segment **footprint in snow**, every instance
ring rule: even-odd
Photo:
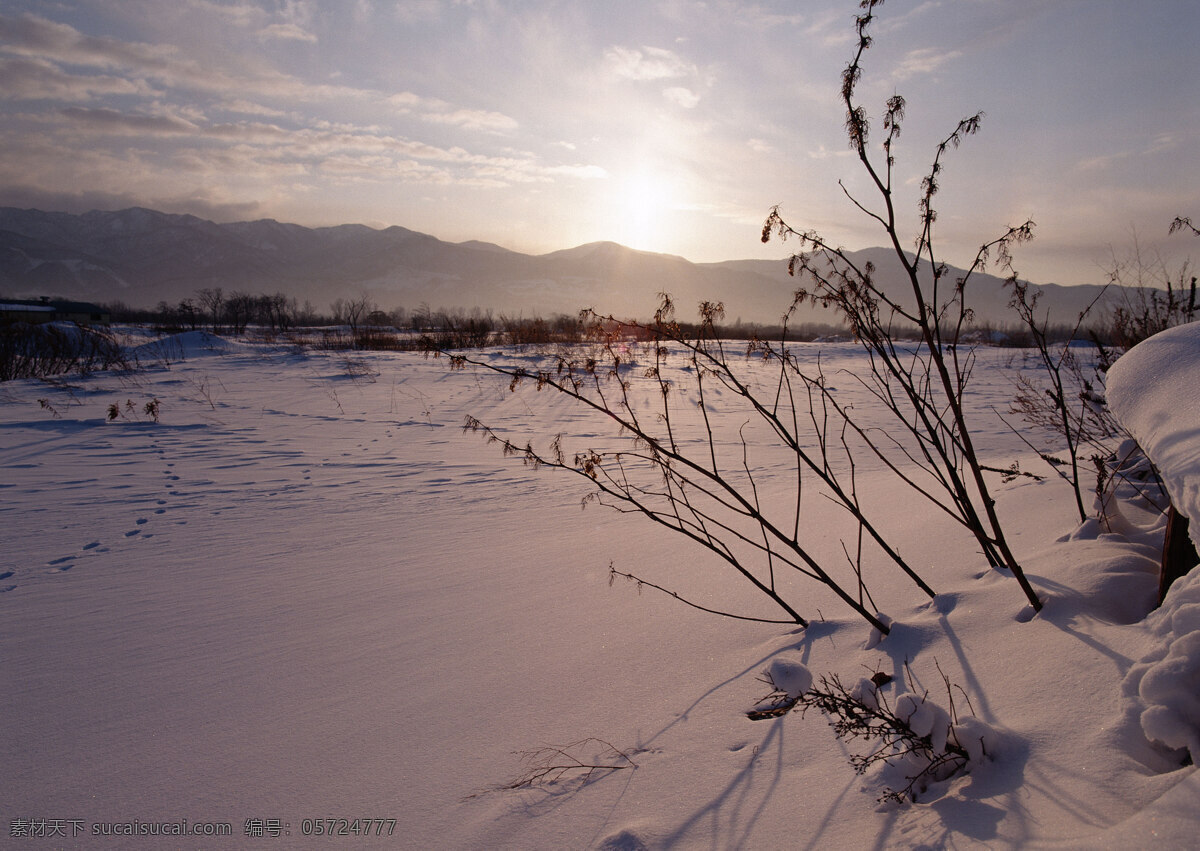
[[[651,846],[646,840],[636,829],[624,829],[605,838],[597,847],[603,851],[643,851]]]
[[[84,550],[91,550],[99,547],[101,542],[97,540],[84,545],[82,548]]]

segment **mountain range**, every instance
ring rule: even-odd
[[[312,228],[266,220],[220,224],[188,215],[169,214],[142,208],[72,214],[0,207],[0,295],[16,298],[49,295],[104,303],[118,301],[140,308],[179,301],[206,287],[257,294],[281,292],[324,311],[334,299],[368,295],[381,307],[481,308],[511,315],[575,314],[582,306],[621,316],[647,318],[656,308],[660,291],[673,295],[681,318],[692,319],[694,306],[704,299],[725,302],[728,321],[776,323],[799,282],[788,275],[786,259],[693,263],[681,257],[635,250],[612,242],[598,242],[540,255],[527,255],[485,242],[450,243],[403,227],[376,229],[357,224]],[[1002,326],[1015,322],[1001,278],[977,273],[972,279],[970,302],[979,318]],[[1100,292],[1099,286],[1036,286],[1042,293],[1040,305],[1054,321],[1071,322]],[[874,261],[883,288],[900,293],[907,290],[890,249],[872,248],[851,253],[856,262]],[[796,320],[836,323],[834,314],[811,307]],[[963,273],[951,269],[951,280]]]

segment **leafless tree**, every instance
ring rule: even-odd
[[[222,310],[225,303],[225,297],[221,287],[207,288],[197,291],[197,298],[200,304],[209,314],[212,333],[220,334],[220,323],[222,316]]]
[[[335,299],[331,306],[335,321],[349,325],[352,334],[357,333],[359,325],[365,317],[377,308],[375,303],[367,294],[361,294],[353,298],[341,298]]]
[[[241,292],[236,291],[229,294],[226,304],[225,314],[234,334],[241,334],[255,317],[257,297]]]
[[[1103,288],[1080,315],[1067,340],[1051,343],[1048,332],[1049,317],[1038,312],[1039,291],[1032,290],[1027,283],[1014,278],[1009,281],[1011,292],[1010,304],[1023,324],[1042,367],[1041,382],[1022,375],[1016,378],[1017,391],[1009,413],[1020,415],[1026,424],[1057,434],[1065,441],[1067,458],[1063,459],[1039,450],[1019,429],[1009,424],[1012,430],[1072,487],[1080,522],[1087,520],[1081,477],[1080,456],[1084,446],[1093,450],[1087,459],[1094,463],[1108,448],[1102,443],[1116,434],[1119,428],[1105,406],[1099,370],[1094,369],[1091,378],[1086,373],[1087,368],[1071,345],[1077,338],[1083,323],[1104,293]]]
[[[462,351],[442,351],[457,368],[471,367],[504,375],[513,391],[528,383],[540,391],[555,391],[617,427],[619,448],[567,447],[568,438],[560,434],[542,448],[515,439],[471,416],[465,426],[532,466],[558,469],[580,475],[593,488],[586,500],[649,519],[707,549],[787,614],[784,620],[745,615],[697,603],[646,579],[612,569],[611,575],[663,591],[695,608],[739,619],[807,625],[807,619],[786,599],[793,575],[819,581],[883,635],[891,628],[870,594],[867,575],[868,551],[880,553],[931,598],[935,592],[890,544],[862,506],[857,489],[854,438],[840,412],[827,405],[823,376],[796,371],[796,361],[751,345],[748,358],[726,349],[713,324],[723,311],[721,304],[704,303],[693,335],[675,322],[673,302],[665,294],[652,323],[624,322],[586,310],[582,315],[595,348],[548,355],[544,367],[530,371],[526,361],[476,357]],[[810,499],[830,499],[852,517],[855,541],[843,549],[847,564],[833,566],[813,552],[803,525]],[[785,460],[791,481],[792,498],[782,501],[765,496],[761,478],[780,471]],[[635,340],[644,340],[640,355],[629,347]],[[766,442],[750,441],[752,431]]]
[[[1109,287],[1115,294],[1108,335],[1113,346],[1119,349],[1126,349],[1167,328],[1193,321],[1197,317],[1196,280],[1190,262],[1185,260],[1173,271],[1158,254],[1143,249],[1135,232],[1130,248],[1122,256],[1114,252],[1107,269]],[[1192,227],[1187,220],[1176,218],[1169,232],[1186,231]]]
[[[796,291],[791,310],[809,302],[838,310],[870,357],[870,370],[863,382],[888,409],[911,439],[912,446],[863,434],[879,457],[915,454],[938,485],[934,490],[920,486],[911,477],[906,480],[972,532],[990,564],[1010,570],[1035,611],[1042,605],[1008,544],[971,435],[963,402],[975,357],[962,336],[972,317],[967,298],[971,276],[985,267],[991,256],[1015,278],[1011,265],[1011,247],[1032,238],[1033,221],[1022,222],[980,248],[965,274],[953,281],[935,249],[936,198],[947,153],[979,130],[983,113],[966,117],[937,147],[933,162],[921,185],[914,253],[907,252],[895,203],[894,152],[905,110],[905,101],[898,93],[887,100],[879,154],[869,144],[870,122],[855,93],[863,72],[862,58],[872,42],[868,31],[882,0],[863,0],[856,22],[858,41],[856,54],[843,73],[841,96],[845,109],[847,138],[875,193],[875,206],[853,195],[843,183],[842,190],[855,208],[880,227],[909,286],[904,296],[887,292],[877,281],[873,264],[857,264],[844,250],[829,243],[816,230],[796,231],[784,220],[778,207],[771,210],[762,230],[764,243],[774,237],[799,240],[802,250],[791,258],[788,271],[809,283]],[[897,344],[898,330],[916,328],[922,344],[915,349]]]

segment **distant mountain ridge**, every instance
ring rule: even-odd
[[[700,300],[725,301],[729,320],[777,323],[798,282],[787,275],[785,260],[743,260],[698,264],[676,256],[635,250],[612,242],[591,243],[542,255],[527,255],[485,242],[450,243],[403,227],[376,229],[357,224],[312,228],[269,220],[219,224],[189,215],[170,214],[142,208],[72,214],[0,207],[0,293],[12,297],[56,296],[102,302],[119,300],[143,308],[193,296],[198,289],[218,287],[255,294],[281,292],[324,309],[336,298],[368,294],[382,307],[482,308],[515,315],[573,313],[584,306],[621,316],[648,317],[656,308],[660,291],[672,294],[682,318],[690,318]],[[976,274],[970,301],[980,319],[1006,325],[1013,322],[1001,278]],[[1070,322],[1099,293],[1099,287],[1044,285],[1041,305],[1055,321]],[[888,279],[888,248],[853,252],[860,261],[874,260],[884,286],[907,288],[902,278]],[[797,320],[836,322],[834,314],[808,308]]]

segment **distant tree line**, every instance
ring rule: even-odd
[[[175,303],[162,300],[153,308],[132,307],[118,300],[103,304],[115,322],[150,325],[167,334],[194,329],[239,336],[252,328],[271,334],[297,334],[301,329],[334,328],[319,335],[328,346],[369,349],[472,348],[487,345],[541,345],[583,342],[587,325],[576,315],[511,315],[481,308],[432,308],[427,303],[384,310],[367,294],[334,298],[325,310],[282,293],[254,294],[214,287],[201,289]],[[1136,248],[1128,259],[1113,260],[1109,288],[1116,293],[1111,310],[1093,310],[1088,326],[1067,322],[1040,325],[1044,343],[1061,343],[1082,337],[1098,345],[1123,349],[1164,328],[1191,321],[1196,317],[1196,280],[1188,263],[1170,273],[1161,262],[1144,259]],[[854,338],[840,315],[831,312],[831,322],[777,323],[746,322],[740,318],[714,326],[714,331],[724,339],[769,340],[792,342],[849,340]],[[973,318],[959,334],[960,343],[1032,348],[1037,341],[1028,324],[1016,317],[1008,323]],[[920,329],[895,320],[889,327],[890,336],[897,341],[921,340]],[[680,332],[694,335],[700,328],[681,321]]]
[[[328,317],[322,315],[307,301],[300,305],[296,298],[280,293],[255,295],[237,291],[227,293],[220,287],[197,290],[194,295],[173,303],[162,300],[153,308],[132,307],[120,301],[109,302],[104,305],[115,322],[152,325],[165,332],[176,332],[188,330],[208,330],[214,333],[242,334],[252,325],[278,332],[329,321]]]
[[[414,348],[418,347],[469,348],[492,344],[509,345],[567,344],[585,341],[587,325],[578,315],[552,314],[548,316],[498,313],[487,308],[433,308],[425,302],[414,308],[401,306],[385,311],[369,296],[337,297],[324,310],[279,292],[271,294],[252,294],[215,288],[203,288],[173,304],[163,299],[153,308],[133,307],[118,300],[104,303],[115,322],[149,325],[169,334],[193,329],[240,336],[253,327],[271,333],[297,333],[314,329],[345,328],[349,334],[323,333],[327,341],[351,340],[358,348]],[[740,318],[719,328],[730,339],[778,338],[784,333],[790,342],[845,338],[848,332],[842,324],[813,322],[790,325],[746,322]]]

